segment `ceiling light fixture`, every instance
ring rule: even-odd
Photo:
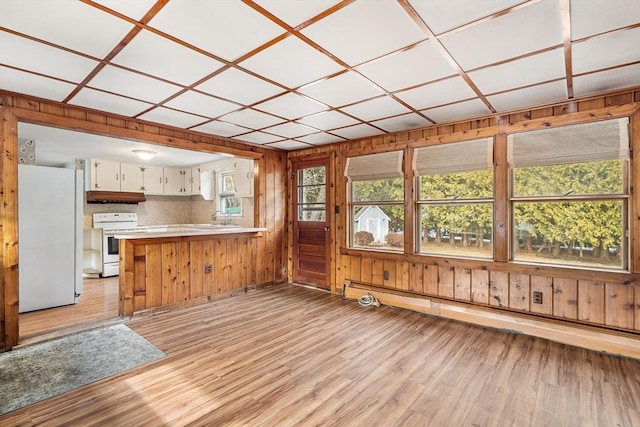
[[[140,159],[145,160],[149,160],[153,158],[155,156],[156,152],[148,150],[139,149],[136,149],[132,150]]]

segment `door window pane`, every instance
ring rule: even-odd
[[[307,168],[298,170],[298,187],[297,192],[298,198],[297,202],[298,218],[299,221],[315,221],[322,222],[326,221],[326,187],[325,183],[326,177],[326,168],[323,166]]]

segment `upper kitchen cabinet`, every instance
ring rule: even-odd
[[[145,194],[156,195],[162,195],[164,190],[164,179],[163,168],[158,166],[145,166],[143,172],[143,176],[144,190]]]
[[[249,197],[253,195],[254,169],[254,165],[253,160],[245,159],[237,159],[234,165],[233,175],[235,187],[235,197]]]
[[[89,180],[89,185],[87,186],[87,190],[107,191],[121,191],[120,167],[120,163],[118,162],[104,160],[90,159],[90,173],[88,174]]]
[[[191,169],[163,167],[164,177],[164,195],[191,195],[190,181]],[[187,178],[187,171],[189,175]]]
[[[192,195],[197,195],[201,194],[201,167],[193,167],[190,171],[190,190]]]
[[[144,177],[144,166],[122,163],[120,165],[120,191],[137,192],[145,192]]]

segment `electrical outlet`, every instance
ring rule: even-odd
[[[543,293],[539,291],[534,291],[532,295],[533,297],[533,303],[538,304],[543,304]]]
[[[383,278],[384,280],[388,280],[390,279],[390,275],[388,270],[387,272],[386,269],[383,273]]]
[[[212,273],[212,265],[210,264],[208,264],[204,266],[204,273]]]

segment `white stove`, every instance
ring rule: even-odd
[[[109,277],[119,275],[119,240],[113,236],[118,233],[133,231],[142,231],[147,229],[147,227],[137,225],[137,213],[97,213],[93,215],[93,228],[102,229],[103,241],[103,260],[102,277]]]

